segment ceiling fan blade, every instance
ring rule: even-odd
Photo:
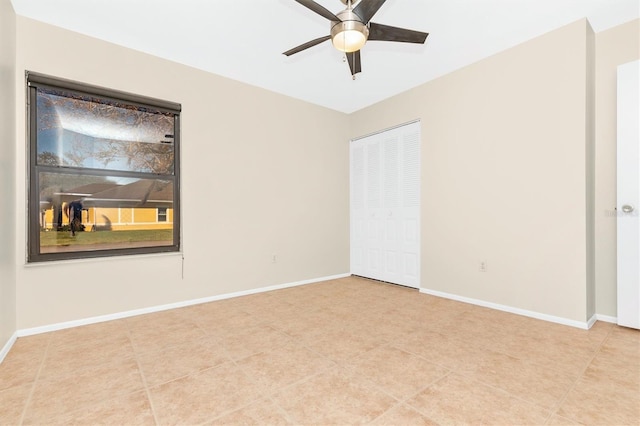
[[[339,18],[331,12],[319,4],[311,0],[294,0],[297,2],[311,10],[331,21],[341,22],[340,18]]]
[[[289,56],[314,46],[323,42],[330,39],[330,35],[326,36],[325,36],[312,40],[301,45],[291,49],[285,52],[283,52],[284,55]]]
[[[387,0],[361,0],[359,4],[352,10],[356,15],[362,19],[363,23],[367,24],[370,20],[385,2]]]
[[[361,57],[360,50],[354,52],[348,53],[345,54],[347,58],[351,72],[352,76],[355,76],[356,73],[360,73],[361,71]]]
[[[397,42],[418,43],[423,44],[428,36],[428,33],[379,24],[374,23],[370,23],[369,34],[368,40],[390,41]]]

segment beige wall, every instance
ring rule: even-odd
[[[3,139],[19,141],[0,152],[4,175],[0,189],[17,200],[17,239],[9,228],[0,228],[7,236],[1,261],[15,259],[15,270],[2,264],[2,295],[13,292],[18,281],[17,328],[25,328],[348,272],[348,147],[345,140],[418,118],[422,120],[423,208],[422,287],[583,322],[594,312],[615,316],[615,220],[608,216],[615,205],[615,66],[639,58],[638,20],[595,35],[595,59],[588,22],[576,22],[349,116],[20,17],[17,21],[17,65],[15,84],[6,83],[5,66],[12,70],[14,15],[7,0],[1,0],[2,92],[11,94],[17,88],[14,109],[2,99],[0,108],[9,110],[0,119],[15,117],[14,125],[2,126]],[[184,260],[178,255],[137,257],[24,265],[26,233],[25,188],[20,178],[15,195],[15,176],[25,176],[24,71],[28,70],[182,103]],[[0,329],[0,345],[16,329],[14,305],[9,301]],[[595,162],[595,201],[589,199],[590,162]],[[478,273],[478,262],[487,261],[488,273]],[[594,249],[595,271],[589,269],[589,252]],[[595,212],[584,214],[588,202],[595,202]],[[595,233],[595,247],[589,248],[590,233]],[[595,75],[589,73],[589,61],[595,61]],[[595,160],[588,145],[595,140]]]
[[[24,70],[32,71],[182,103],[182,189],[184,269],[180,255],[136,257],[26,265],[24,261],[26,227],[24,211],[26,188],[20,186],[18,195],[17,324],[20,329],[309,279],[345,273],[349,270],[348,191],[348,116],[290,98],[21,17],[17,18],[17,123],[24,123]],[[24,126],[18,126],[18,145],[17,176],[25,176]],[[272,263],[272,254],[277,254],[277,263]]]
[[[588,22],[581,20],[353,114],[351,136],[355,137],[417,118],[422,121],[422,288],[582,322],[587,321],[586,207],[587,53]],[[479,261],[487,261],[487,273],[479,273]]]
[[[15,249],[14,210],[6,207],[14,202],[16,194],[15,186],[16,182],[15,173],[15,109],[15,39],[16,16],[9,0],[0,0],[0,173],[0,200],[4,200],[5,206],[0,209],[0,351],[16,330],[16,311]]]
[[[585,231],[586,257],[586,295],[587,299],[586,314],[587,319],[592,318],[596,313],[595,252],[595,148],[595,33],[587,20],[586,30],[585,85],[585,175],[586,197],[585,203],[586,227]]]
[[[640,20],[635,20],[596,34],[596,159],[595,163],[596,183],[595,218],[596,284],[597,312],[602,315],[617,316],[616,299],[616,221],[615,217],[616,195],[616,92],[617,66],[640,58]]]

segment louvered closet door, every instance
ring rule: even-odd
[[[351,271],[355,274],[414,287],[419,287],[420,212],[420,123],[416,122],[353,141],[351,143]]]

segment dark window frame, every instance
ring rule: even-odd
[[[180,175],[180,129],[181,105],[176,103],[54,77],[26,71],[27,101],[28,173],[27,258],[28,263],[62,260],[94,258],[156,253],[179,252],[181,248]],[[173,237],[172,244],[146,247],[99,249],[95,250],[45,253],[40,253],[40,213],[39,174],[42,173],[71,174],[87,176],[111,176],[172,181],[173,187]],[[95,97],[170,114],[174,116],[174,157],[173,171],[172,175],[148,172],[59,166],[37,165],[37,91],[38,87],[76,93],[80,95]]]

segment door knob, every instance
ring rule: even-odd
[[[626,204],[622,206],[622,211],[625,213],[630,213],[634,211],[634,207],[631,205]]]

